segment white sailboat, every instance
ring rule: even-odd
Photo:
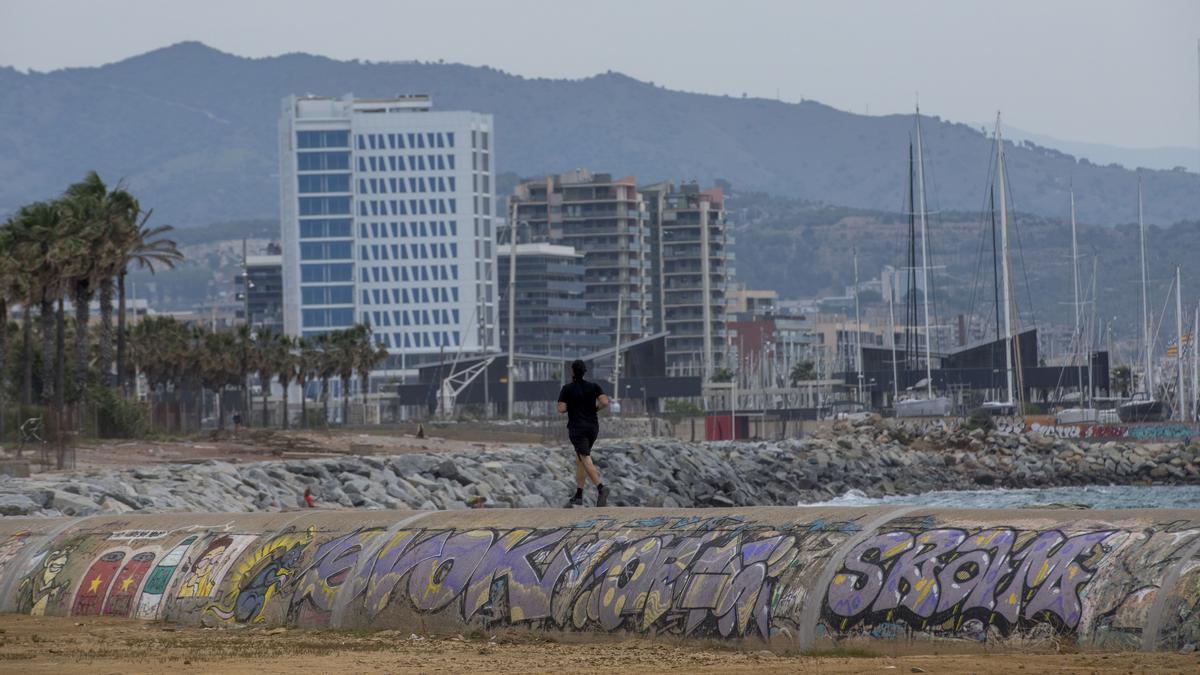
[[[1060,424],[1083,423],[1096,423],[1099,419],[1098,411],[1090,405],[1090,369],[1091,351],[1086,352],[1089,363],[1089,397],[1084,395],[1082,366],[1078,364],[1079,350],[1083,343],[1084,334],[1082,328],[1078,260],[1076,212],[1073,188],[1070,194],[1072,267],[1074,302],[1074,315],[1075,329],[1073,342],[1076,349],[1075,357],[1079,397],[1079,405],[1061,410],[1056,415],[1056,422]]]
[[[1000,201],[1002,255],[1001,260],[1006,377],[1006,387],[1007,397],[1005,401],[991,401],[983,403],[983,407],[997,415],[1013,415],[1019,412],[1019,403],[1016,392],[1013,362],[1013,341],[1010,272],[1006,177],[1004,154],[999,112],[996,127],[997,159],[997,171],[999,183]]]
[[[935,395],[933,388],[931,347],[932,336],[929,317],[929,290],[928,273],[929,269],[924,175],[923,168],[923,143],[918,105],[916,109],[916,129],[917,151],[916,174],[918,184],[917,195],[920,204],[916,210],[919,217],[922,259],[920,268],[921,280],[920,288],[923,289],[923,309],[925,341],[925,365],[926,375],[923,381],[925,389],[924,397],[917,394],[894,402],[896,417],[948,416],[951,410],[951,402],[949,398]],[[913,173],[910,168],[910,187]]]
[[[1154,397],[1154,378],[1152,352],[1152,329],[1149,315],[1147,269],[1145,242],[1146,230],[1143,215],[1140,175],[1137,187],[1138,219],[1140,240],[1142,316],[1141,332],[1145,363],[1145,370],[1142,382],[1144,388],[1131,399],[1118,406],[1118,416],[1122,423],[1160,421],[1169,417],[1169,410],[1163,403]]]

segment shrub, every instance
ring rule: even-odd
[[[107,387],[92,387],[90,394],[91,404],[94,410],[97,427],[96,432],[100,438],[141,438],[147,436],[150,427],[145,408],[135,401],[124,398]]]

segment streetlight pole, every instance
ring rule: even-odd
[[[514,405],[515,345],[515,294],[517,258],[516,251],[516,238],[517,228],[523,221],[516,221],[509,224],[510,242],[508,292],[508,318],[507,371],[507,420],[512,422]]]

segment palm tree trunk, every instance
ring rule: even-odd
[[[281,381],[283,391],[282,396],[282,427],[285,431],[289,428],[288,409],[289,404],[288,389],[288,381]]]
[[[0,296],[0,441],[4,440],[5,435],[4,418],[7,411],[6,403],[7,383],[7,370],[6,365],[7,349],[8,305],[5,297]]]
[[[33,402],[33,358],[32,335],[32,316],[31,303],[26,301],[23,314],[23,357],[24,361],[23,384],[23,397],[22,402],[24,406],[31,406]]]
[[[98,359],[101,386],[112,387],[115,382],[111,374],[113,363],[113,294],[114,286],[113,277],[105,276],[100,281],[99,298],[100,320]]]
[[[225,428],[225,398],[224,393],[226,388],[223,386],[216,388],[215,393],[217,397],[218,427],[218,431],[223,431]]]
[[[307,411],[306,402],[306,381],[302,379],[299,383],[301,396],[301,427],[307,429],[308,427]]]
[[[328,405],[329,387],[329,378],[326,376],[321,376],[321,394],[323,414],[323,426],[328,426],[329,409]]]
[[[91,291],[86,281],[75,282],[73,302],[75,314],[75,358],[76,362],[75,377],[75,388],[78,396],[79,422],[82,426],[85,415],[87,396],[87,387],[89,371],[89,322]]]
[[[350,377],[341,377],[342,389],[342,425],[348,425],[349,401],[349,393]]]
[[[41,377],[42,383],[41,400],[44,405],[49,406],[54,402],[55,365],[54,304],[53,299],[44,296],[40,302],[39,312],[42,344],[42,352]]]
[[[262,390],[262,426],[265,428],[269,426],[269,411],[270,379],[266,377],[265,382],[259,383]]]
[[[66,374],[65,369],[65,331],[64,302],[63,298],[59,296],[55,316],[55,405],[56,411],[61,411],[64,403]],[[61,421],[60,415],[57,420]]]
[[[127,395],[126,370],[126,290],[125,286],[126,276],[126,269],[121,269],[117,276],[118,300],[116,345],[116,375],[117,387],[123,395]]]

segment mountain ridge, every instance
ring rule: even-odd
[[[496,115],[497,169],[530,176],[581,167],[636,175],[641,180],[694,179],[709,183],[721,178],[748,189],[844,206],[901,211],[912,115],[862,116],[810,100],[797,103],[674,91],[612,71],[578,79],[530,78],[487,67],[448,63],[343,61],[299,52],[263,58],[243,58],[194,42],[183,42],[102,66],[27,73],[0,67],[0,84],[9,95],[0,98],[0,215],[34,199],[49,197],[93,167],[110,181],[124,177],[162,221],[184,226],[223,219],[273,217],[278,209],[276,138],[280,99],[289,94],[384,96],[410,92],[431,94],[436,109],[471,109]],[[1016,208],[1045,217],[1060,216],[1068,209],[1067,189],[1075,186],[1081,221],[1110,225],[1135,219],[1134,171],[1096,164],[1032,144],[1012,144],[1006,149]],[[922,115],[933,207],[973,211],[982,205],[993,142],[975,126]],[[1200,174],[1141,169],[1148,221],[1168,224],[1200,214]]]

